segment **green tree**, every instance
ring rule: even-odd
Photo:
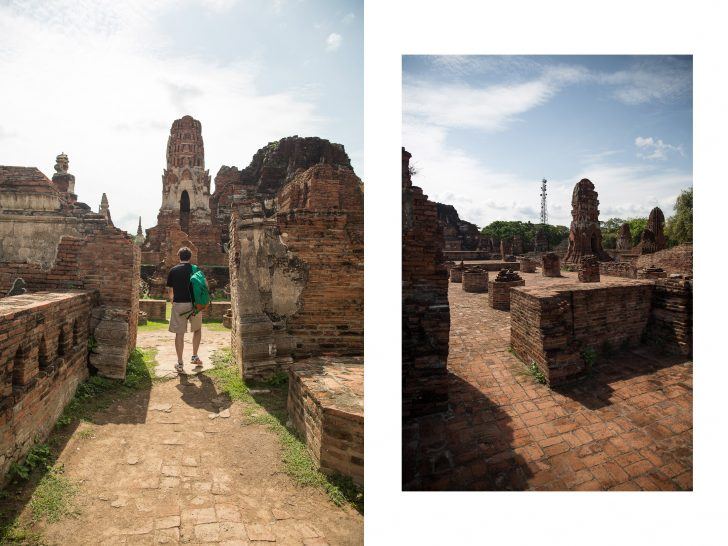
[[[666,235],[671,245],[692,242],[693,204],[693,189],[691,186],[688,190],[683,190],[676,200],[674,207],[675,214],[667,220],[665,230]]]
[[[640,243],[642,233],[647,225],[648,218],[644,217],[640,218],[633,218],[626,220],[629,225],[632,238],[632,245],[634,246]]]
[[[532,250],[535,235],[538,230],[543,228],[551,249],[568,236],[569,230],[566,226],[560,226],[535,224],[531,222],[513,221],[495,221],[481,229],[481,234],[485,236],[501,240],[511,238],[515,235],[521,237],[523,241],[525,250]]]

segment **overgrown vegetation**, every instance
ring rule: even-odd
[[[126,377],[124,382],[95,375],[90,377],[78,387],[74,396],[57,421],[56,426],[62,428],[76,421],[89,420],[94,413],[107,407],[120,396],[126,395],[138,390],[151,388],[152,381],[157,380],[154,373],[156,349],[142,349],[136,348],[131,353],[128,361]]]
[[[522,237],[525,251],[533,250],[534,239],[536,233],[539,229],[543,230],[549,243],[549,248],[554,248],[569,235],[569,228],[565,226],[560,226],[545,224],[535,224],[530,222],[514,221],[495,221],[481,229],[481,234],[487,237],[499,239],[511,239],[514,235]]]
[[[583,349],[580,354],[582,358],[585,363],[587,373],[591,373],[595,364],[597,360],[597,351],[592,347],[590,346]]]
[[[243,403],[243,413],[246,423],[264,425],[278,436],[283,448],[283,461],[284,471],[300,485],[320,488],[327,493],[330,499],[338,506],[347,502],[363,513],[363,492],[354,484],[350,478],[341,476],[329,477],[319,471],[305,445],[293,430],[286,425],[287,417],[286,405],[287,389],[287,374],[279,373],[263,382],[247,385],[240,375],[229,348],[215,351],[211,358],[213,369],[207,372],[217,385],[220,392],[226,394],[232,399]],[[250,389],[268,391],[256,393],[255,397],[250,393]]]
[[[62,466],[54,466],[40,480],[34,492],[30,502],[31,516],[34,521],[45,520],[52,523],[66,516],[76,515],[77,511],[74,505],[74,499],[78,489],[77,485],[64,475]]]
[[[677,198],[673,208],[674,214],[666,219],[664,231],[669,247],[693,241],[692,240],[693,206],[693,187],[682,191]],[[616,248],[620,227],[626,222],[630,228],[631,242],[632,246],[638,245],[648,221],[646,216],[626,219],[618,218],[612,218],[599,222],[602,234],[604,247],[610,249]]]
[[[45,544],[41,535],[29,529],[29,525],[36,521],[43,520],[53,522],[76,513],[73,500],[78,488],[64,473],[62,465],[54,465],[64,438],[68,438],[73,430],[70,425],[83,421],[89,421],[95,412],[106,408],[120,398],[144,389],[150,389],[153,381],[160,380],[154,375],[156,349],[136,349],[130,354],[125,381],[109,379],[94,375],[79,385],[74,396],[68,404],[57,421],[55,430],[45,443],[34,445],[23,460],[12,465],[9,486],[0,492],[0,502],[2,506],[0,513],[0,544],[17,544],[41,546]],[[19,522],[17,515],[6,512],[10,505],[13,511],[21,508],[27,502],[30,509],[30,521]],[[79,438],[87,439],[93,436],[94,431],[91,426],[78,431]],[[88,345],[92,345],[92,337]]]
[[[528,372],[538,383],[543,384],[547,384],[546,378],[544,374],[538,366],[536,362],[532,361],[528,368]]]

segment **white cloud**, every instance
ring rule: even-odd
[[[403,91],[403,111],[405,116],[411,116],[419,121],[443,127],[477,128],[486,131],[497,131],[503,129],[521,114],[547,101],[554,94],[554,88],[542,81],[532,81],[527,83],[511,85],[495,85],[480,89],[465,85],[454,84],[430,84],[423,82],[405,84]]]
[[[76,190],[80,199],[96,209],[103,191],[108,195],[113,220],[121,227],[135,234],[137,218],[141,213],[144,227],[154,225],[161,199],[161,181],[169,129],[173,120],[187,113],[202,121],[207,166],[213,178],[221,164],[246,166],[255,151],[267,143],[292,134],[317,135],[323,123],[316,113],[314,90],[300,89],[263,93],[256,84],[262,69],[257,63],[244,61],[222,64],[195,57],[184,57],[170,53],[155,24],[164,3],[140,1],[105,4],[103,8],[96,2],[37,2],[20,11],[8,6],[0,6],[0,72],[1,76],[2,164],[35,166],[50,176],[56,155],[64,150],[70,157],[70,170],[76,177]]]
[[[652,137],[642,137],[638,136],[635,140],[635,145],[637,146],[638,150],[637,156],[649,160],[667,160],[669,152],[674,152],[683,156],[685,155],[682,145],[677,146],[665,143],[660,139],[655,139]]]
[[[342,41],[342,36],[337,33],[331,33],[326,39],[326,51],[335,51],[339,49],[341,45]]]

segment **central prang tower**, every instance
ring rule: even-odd
[[[211,224],[210,199],[210,189],[211,179],[204,162],[204,145],[200,122],[187,115],[173,122],[167,146],[166,158],[167,166],[163,174],[163,197],[158,219],[160,225],[178,224],[182,231],[189,233],[191,224]]]

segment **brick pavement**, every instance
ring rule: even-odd
[[[449,294],[451,322],[448,370],[450,404],[448,412],[407,421],[403,433],[403,485],[405,490],[692,490],[692,362],[684,357],[658,355],[653,348],[644,346],[602,358],[595,364],[593,375],[578,383],[552,390],[536,382],[526,371],[525,365],[509,352],[510,332],[510,312],[491,309],[486,294],[464,293],[460,284],[450,284]],[[562,278],[544,278],[539,273],[522,273],[527,285],[575,282],[577,274],[565,272]]]

